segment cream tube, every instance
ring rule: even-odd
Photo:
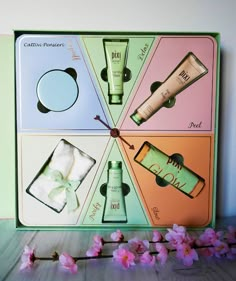
[[[108,91],[109,100],[109,104],[122,104],[123,90],[123,84],[124,70],[126,62],[128,43],[128,39],[118,40],[104,39],[103,41],[105,53],[107,69],[107,76],[109,88]]]
[[[162,107],[164,103],[182,91],[200,78],[208,72],[208,70],[196,56],[191,52],[189,52],[173,71],[154,93],[149,97],[136,109],[134,113],[130,116],[135,123],[139,125],[146,121]]]
[[[189,168],[178,163],[170,156],[167,155],[163,152],[148,142],[145,142],[137,153],[134,158],[135,161],[155,175],[158,176],[167,182],[180,191],[192,198],[196,197],[201,191],[205,185],[205,180],[201,177],[189,169]]]
[[[120,161],[109,161],[108,164],[108,178],[106,195],[105,210],[104,208],[103,222],[127,222],[127,218],[126,214],[124,196],[122,186],[122,162]]]

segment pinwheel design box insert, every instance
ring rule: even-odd
[[[17,227],[22,228],[111,228],[142,228],[167,227],[174,223],[194,227],[204,227],[215,224],[215,205],[216,183],[219,82],[219,60],[220,42],[218,33],[104,32],[63,32],[15,31],[16,124],[17,150],[17,188],[16,205]]]

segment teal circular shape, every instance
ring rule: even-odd
[[[78,86],[74,78],[66,72],[62,70],[52,70],[45,73],[39,80],[37,86],[37,92],[38,98],[42,105],[49,110],[58,112],[66,110],[73,106],[76,101],[78,97],[78,93],[79,91]]]

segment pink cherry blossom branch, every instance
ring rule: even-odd
[[[172,228],[168,228],[165,236],[156,230],[153,231],[153,236],[151,241],[145,240],[141,240],[136,237],[129,240],[124,240],[124,236],[120,230],[112,233],[111,236],[112,241],[103,239],[100,235],[94,235],[92,246],[86,251],[86,256],[76,257],[71,257],[68,253],[64,252],[60,255],[55,251],[51,257],[37,257],[35,254],[35,250],[25,246],[23,254],[21,258],[22,263],[20,269],[22,270],[32,268],[36,260],[47,261],[59,261],[63,268],[73,273],[77,272],[78,268],[77,262],[81,260],[85,260],[111,258],[115,261],[121,264],[125,269],[138,263],[154,265],[156,261],[163,265],[166,263],[168,256],[170,252],[176,252],[176,258],[181,260],[185,266],[191,266],[195,260],[198,260],[199,251],[206,256],[226,257],[231,259],[236,257],[236,230],[232,227],[228,227],[228,231],[225,236],[222,231],[217,232],[211,228],[207,228],[198,238],[194,238],[187,232],[185,227],[174,224]],[[102,254],[103,248],[105,244],[117,244],[118,248],[114,250],[111,254],[106,255]],[[150,252],[150,244],[155,245],[155,250]]]
[[[99,254],[101,255],[92,256],[88,256],[72,257],[75,261],[86,260],[96,259],[109,258],[113,258],[113,255],[105,255]],[[41,257],[35,256],[31,257],[31,261],[33,262],[37,260],[46,261],[57,261],[59,260],[59,256],[57,252],[54,252],[52,256],[50,257]],[[197,245],[193,246],[193,249],[204,249],[213,248],[216,246],[212,245],[195,246]],[[160,254],[159,253],[159,251],[150,251],[149,253],[152,255]],[[236,243],[228,243],[228,245],[229,247],[236,246]],[[176,249],[168,249],[168,252],[175,252],[178,250]],[[144,253],[142,252],[137,253],[140,255]],[[113,241],[109,241],[109,243],[114,243]],[[125,243],[128,243],[128,241],[125,241]],[[120,243],[119,241],[118,243]],[[153,241],[152,243],[154,243]]]

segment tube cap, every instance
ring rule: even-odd
[[[142,124],[145,120],[136,112],[134,113],[130,116],[131,118],[138,126]]]
[[[108,164],[108,169],[121,169],[122,167],[122,162],[120,161],[109,161]]]
[[[124,95],[118,94],[110,94],[109,97],[109,104],[122,104],[122,96]]]

